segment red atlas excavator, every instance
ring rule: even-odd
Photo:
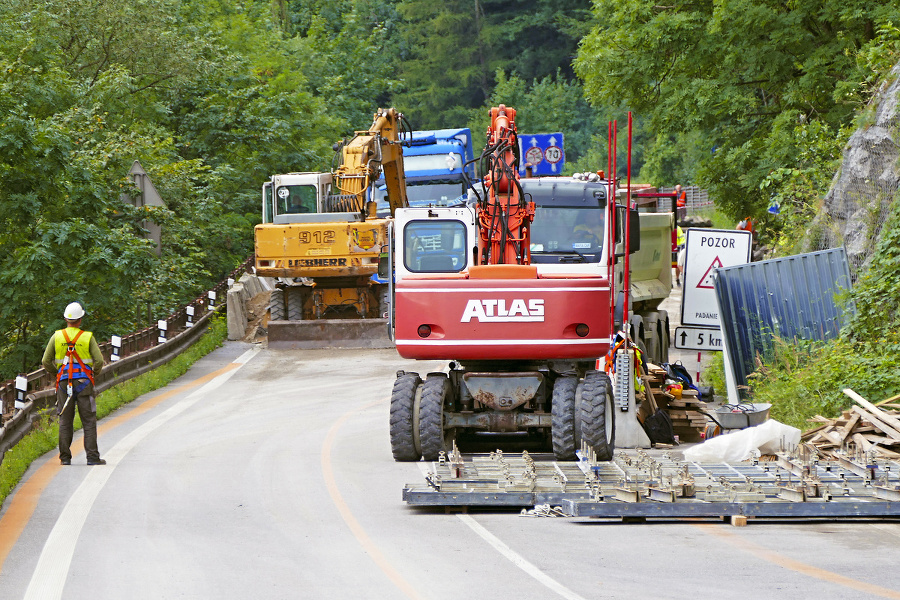
[[[601,459],[611,459],[616,439],[614,386],[608,373],[597,369],[598,358],[606,356],[622,315],[616,320],[615,268],[617,257],[626,256],[625,207],[615,205],[614,181],[564,178],[550,184],[554,193],[540,193],[540,202],[524,191],[518,176],[518,148],[514,109],[502,105],[491,109],[486,146],[479,160],[484,179],[471,190],[469,203],[463,206],[401,209],[396,212],[391,247],[393,309],[391,327],[397,350],[406,359],[450,359],[448,372],[430,373],[423,380],[418,373],[398,371],[391,398],[390,429],[393,458],[403,461],[434,460],[464,438],[475,442],[502,435],[504,440],[524,448],[551,450],[558,459],[573,459],[584,442]]]

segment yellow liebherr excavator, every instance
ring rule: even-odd
[[[291,173],[272,176],[262,187],[263,223],[255,227],[256,275],[278,280],[269,307],[268,335],[270,347],[326,347],[330,346],[375,347],[391,345],[387,335],[386,318],[390,300],[386,281],[377,278],[379,256],[388,243],[388,218],[377,218],[376,203],[369,199],[370,188],[383,172],[392,216],[396,209],[408,206],[402,153],[403,131],[411,131],[402,114],[392,108],[377,110],[369,130],[356,132],[352,139],[335,145],[340,164],[330,173]]]

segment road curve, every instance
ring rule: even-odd
[[[889,521],[754,523],[742,529],[715,522],[623,524],[614,521],[528,518],[504,511],[454,514],[408,507],[400,500],[403,483],[422,480],[419,465],[392,461],[388,436],[388,399],[396,370],[439,371],[442,363],[404,361],[392,350],[274,351],[231,342],[197,363],[185,376],[101,422],[100,448],[109,465],[87,468],[82,451],[70,467],[60,468],[54,452],[35,463],[0,513],[0,598],[85,599],[235,598],[509,599],[680,598],[699,596],[723,598],[900,598],[900,571],[894,568],[893,551],[900,543],[900,525]]]

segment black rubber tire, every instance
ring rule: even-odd
[[[554,455],[559,460],[574,460],[576,449],[576,416],[575,412],[576,390],[579,380],[573,376],[561,376],[556,379],[553,385],[551,404],[551,438]]]
[[[391,297],[389,289],[387,285],[379,286],[376,296],[378,299],[378,318],[390,318],[391,312]]]
[[[421,455],[415,445],[413,413],[416,395],[421,382],[419,375],[415,373],[404,373],[395,380],[391,397],[390,414],[390,434],[392,453],[395,461],[418,461]]]
[[[419,413],[419,437],[422,456],[424,460],[429,461],[438,460],[441,451],[448,451],[444,428],[444,408],[451,391],[450,381],[445,373],[429,373],[423,385]]]
[[[645,332],[643,318],[639,315],[633,313],[630,318],[632,341],[636,343],[640,342],[645,344],[646,330]]]
[[[303,292],[301,287],[295,287],[284,291],[286,292],[287,298],[287,319],[291,321],[296,321],[303,320]]]
[[[269,305],[270,321],[281,321],[285,319],[284,293],[282,289],[274,289],[270,296]]]
[[[656,364],[669,363],[669,351],[671,340],[669,326],[669,319],[667,311],[661,311],[658,312],[659,316],[658,325],[660,329],[661,343],[660,361]]]
[[[590,371],[584,376],[581,404],[581,433],[583,442],[587,443],[595,452],[598,460],[612,460],[615,444],[615,410],[612,385],[610,379],[605,373],[598,371]]]

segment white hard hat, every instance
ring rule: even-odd
[[[64,318],[68,320],[78,320],[84,316],[85,312],[82,306],[77,302],[71,302],[66,308],[64,312]]]

